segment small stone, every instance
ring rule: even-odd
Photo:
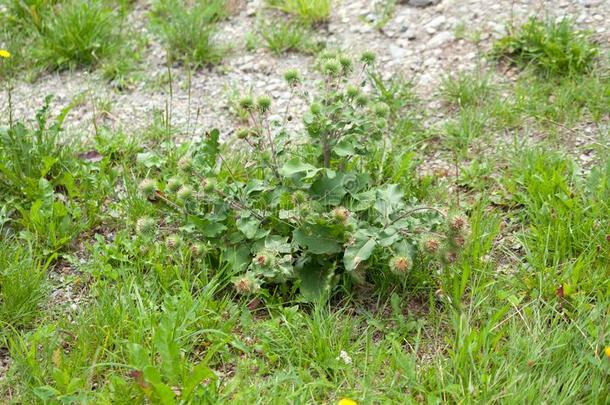
[[[429,40],[427,44],[428,48],[435,48],[439,47],[452,40],[453,38],[453,34],[447,31],[443,31],[438,33],[433,37]]]
[[[440,0],[407,0],[405,1],[409,6],[416,7],[428,7],[440,3]]]
[[[398,61],[402,60],[406,55],[406,51],[404,48],[394,45],[390,45],[389,50],[392,57],[394,59]]]

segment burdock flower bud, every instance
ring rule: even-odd
[[[359,89],[355,86],[351,85],[349,85],[346,90],[346,93],[347,97],[352,99],[357,97],[360,93]]]
[[[363,64],[367,65],[371,65],[375,62],[376,58],[376,54],[371,51],[366,51],[362,53],[360,59]]]
[[[245,276],[234,278],[233,283],[235,288],[238,293],[244,295],[251,294],[255,293],[260,290],[260,284],[257,279],[250,275],[243,275]]]
[[[389,265],[390,269],[393,273],[399,275],[403,275],[412,267],[412,263],[409,257],[405,256],[396,256],[391,259]]]
[[[348,57],[344,55],[340,55],[338,59],[342,69],[344,75],[345,74],[346,75],[352,72],[353,68],[353,61]]]
[[[378,118],[375,123],[376,127],[376,128],[381,130],[386,128],[387,126],[387,120],[383,118]]]
[[[250,96],[243,96],[239,101],[239,106],[243,109],[247,111],[252,111],[254,108],[254,101],[252,97]]]
[[[423,250],[430,254],[436,254],[438,251],[440,247],[440,242],[437,238],[433,237],[427,237],[427,238],[423,240],[422,244]]]
[[[177,192],[183,184],[183,182],[181,178],[177,177],[173,177],[168,180],[167,187],[168,190],[173,193]]]
[[[389,114],[389,107],[386,103],[381,102],[377,103],[376,103],[373,109],[375,115],[379,118],[386,118]]]
[[[465,237],[461,234],[456,234],[452,239],[453,244],[457,247],[461,248],[464,247],[465,243]]]
[[[297,191],[293,193],[291,198],[293,203],[295,205],[303,203],[307,200],[307,194],[304,192],[300,190],[297,190]]]
[[[359,107],[364,107],[368,104],[369,100],[367,96],[363,94],[361,94],[357,96],[355,102],[356,100],[356,105]]]
[[[350,216],[350,212],[347,208],[340,206],[342,207],[337,207],[332,210],[331,214],[335,220],[341,223],[345,224],[349,218]]]
[[[258,98],[256,102],[257,106],[257,108],[261,113],[265,113],[268,112],[271,106],[272,102],[271,98],[268,96],[264,95],[259,97]]]
[[[467,223],[465,217],[461,215],[455,215],[449,219],[449,223],[450,227],[452,230],[457,232],[462,231],[465,229]]]
[[[187,185],[183,185],[177,192],[176,195],[177,199],[181,202],[185,204],[192,202],[194,198],[194,193],[193,188]]]
[[[152,198],[157,190],[157,185],[155,180],[149,179],[143,179],[139,185],[139,190],[144,197],[147,198]]]
[[[192,169],[192,161],[190,157],[191,156],[184,156],[180,158],[178,162],[178,169],[186,173],[190,172]]]
[[[292,86],[296,86],[299,82],[300,84],[301,78],[299,72],[295,69],[288,69],[284,74],[284,79],[288,84]]]
[[[448,264],[452,264],[455,263],[458,257],[457,253],[453,251],[447,250],[443,255],[443,261]]]
[[[327,75],[331,77],[337,77],[339,74],[341,69],[341,65],[339,61],[336,59],[329,59],[324,63],[323,68],[323,72]]]
[[[157,222],[153,218],[149,217],[142,217],[137,220],[136,225],[136,231],[138,235],[149,236],[155,233],[157,226]]]
[[[208,177],[201,180],[201,186],[205,192],[211,192],[215,189],[217,182],[215,178]]]
[[[267,267],[272,265],[274,260],[274,256],[271,252],[265,251],[261,251],[263,252],[260,252],[254,257],[253,262],[256,266],[261,267]]]
[[[205,245],[202,243],[198,242],[191,245],[191,252],[192,256],[201,256],[204,252],[205,254],[206,249]]]
[[[237,137],[240,139],[247,139],[250,134],[250,129],[246,128],[242,128],[237,131]]]
[[[171,249],[178,247],[181,243],[182,241],[179,235],[175,234],[174,234],[167,236],[167,237],[165,241],[167,247]]]

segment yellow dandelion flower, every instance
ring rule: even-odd
[[[8,50],[0,49],[0,57],[3,58],[10,58],[11,56],[10,52],[6,51]]]
[[[604,350],[605,355],[609,358],[610,358],[610,346],[606,346]]]
[[[347,398],[342,398],[344,399],[339,400],[338,405],[358,405],[357,402],[351,399]]]

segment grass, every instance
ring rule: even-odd
[[[509,34],[495,44],[493,52],[496,56],[505,57],[510,61],[522,67],[529,66],[541,74],[548,76],[571,76],[585,74],[589,72],[594,68],[596,59],[599,53],[597,45],[591,42],[590,33],[576,29],[568,18],[558,22],[550,21],[543,21],[532,17],[527,23],[518,28],[510,27]]]
[[[285,226],[294,197],[281,191],[304,179],[295,176],[271,191],[249,174],[269,169],[263,164],[252,169],[251,155],[235,147],[234,138],[225,143],[185,140],[173,126],[168,111],[158,111],[137,136],[100,126],[91,140],[71,142],[63,130],[70,108],[53,115],[50,98],[30,122],[4,117],[0,126],[0,358],[8,360],[8,369],[0,369],[0,403],[337,403],[347,397],[359,403],[515,403],[606,404],[610,397],[610,247],[610,171],[607,120],[610,115],[609,82],[603,67],[558,69],[545,61],[542,67],[525,71],[513,80],[503,80],[500,72],[455,72],[445,78],[437,91],[444,102],[441,120],[416,97],[412,83],[399,76],[383,81],[383,68],[366,70],[373,90],[362,110],[384,117],[387,136],[369,140],[380,147],[347,161],[370,173],[369,183],[400,184],[409,202],[463,212],[469,224],[460,255],[441,266],[419,258],[405,279],[384,272],[381,261],[372,261],[366,277],[356,275],[333,289],[327,302],[304,302],[290,282],[250,295],[237,295],[233,283],[237,271],[229,264],[239,258],[207,254],[218,248],[216,239],[201,236],[194,223],[175,221],[193,214],[188,205],[173,207],[174,185],[191,180],[185,155],[206,175],[197,191],[208,221],[225,214],[222,205],[209,197],[214,191],[211,176],[237,190],[248,183],[248,192],[267,195],[285,208],[277,226]],[[165,24],[173,24],[176,39],[191,32],[178,22],[204,20],[214,28],[223,11],[203,19],[204,7],[191,14],[169,2],[156,2],[153,12],[162,39]],[[244,127],[252,119],[249,98],[259,106],[263,98],[254,93],[246,97],[226,95]],[[423,175],[425,166],[441,159],[458,176]],[[53,25],[56,3],[36,2],[44,27]],[[204,64],[217,59],[195,59],[193,44],[175,52],[176,60]],[[154,178],[156,191],[148,199],[142,196],[141,179]],[[295,97],[314,97],[303,82],[293,81]],[[324,68],[331,69],[346,55],[329,52]],[[592,162],[579,161],[580,147],[596,151]],[[422,214],[407,232],[418,232],[428,218]],[[24,13],[18,21],[36,32],[36,24]],[[312,146],[302,142],[296,146],[299,156],[309,153]],[[100,113],[117,107],[101,100],[96,108]],[[581,138],[585,127],[600,133],[594,138]],[[278,30],[276,48],[283,51],[285,37]],[[253,199],[244,197],[234,201],[245,205]],[[153,229],[141,221],[153,217]],[[226,244],[240,235],[226,234]],[[277,137],[289,136],[279,128]],[[523,63],[537,64],[541,57]],[[221,158],[208,160],[216,152]]]
[[[12,0],[7,2],[7,9],[2,30],[0,30],[1,40],[7,42],[14,57],[9,64],[4,64],[2,69],[6,75],[13,76],[35,68],[34,77],[42,71],[84,68],[89,69],[113,63],[118,67],[118,61],[132,44],[127,38],[128,30],[124,27],[125,9],[126,5],[113,0],[94,2],[79,0],[58,1],[52,0]],[[110,79],[134,70],[138,60],[133,52],[128,65],[125,61],[120,70],[106,76]]]
[[[319,23],[327,21],[330,15],[332,7],[332,0],[267,0],[267,3],[272,7],[278,9],[287,13],[295,15],[303,21],[309,24],[315,23]]]
[[[263,23],[259,29],[260,35],[266,47],[272,52],[277,55],[292,51],[310,52],[316,48],[311,38],[311,34],[308,29],[300,24],[292,22],[276,21]]]
[[[170,60],[176,60],[194,64],[195,66],[213,64],[220,62],[227,51],[227,44],[220,43],[217,37],[217,22],[227,15],[226,0],[205,0],[197,1],[190,5],[177,0],[157,0],[153,3],[152,18],[153,26],[160,36],[165,45]]]

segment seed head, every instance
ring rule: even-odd
[[[364,51],[361,55],[360,59],[363,64],[368,66],[373,64],[376,60],[376,54],[371,51]]]
[[[256,102],[257,106],[257,108],[261,113],[265,113],[268,112],[271,106],[272,102],[271,98],[268,96],[264,95],[259,97],[258,98]]]
[[[402,275],[406,273],[411,267],[412,263],[409,257],[405,256],[395,256],[390,261],[390,268],[392,272],[398,275]]]
[[[177,192],[176,195],[177,199],[181,202],[186,204],[192,202],[194,198],[194,193],[193,188],[187,185],[183,185]]]
[[[388,105],[386,103],[380,102],[376,103],[373,109],[375,115],[379,118],[386,118],[389,114],[390,110]]]
[[[458,232],[464,230],[466,225],[466,220],[464,216],[460,215],[456,215],[452,217],[451,217],[449,221],[449,224],[452,230]]]
[[[357,96],[355,102],[356,100],[356,105],[361,108],[366,106],[368,104],[369,100],[367,96],[363,94],[361,94]]]
[[[340,55],[338,59],[342,69],[344,75],[347,75],[352,72],[353,68],[353,61],[348,57],[344,55]]]
[[[254,101],[252,97],[250,96],[243,96],[239,101],[239,106],[243,109],[247,111],[252,111],[254,108]]]
[[[346,208],[341,206],[334,208],[331,212],[331,213],[334,219],[339,222],[345,224],[349,218],[351,214],[349,210]]]
[[[183,182],[181,178],[177,177],[173,177],[168,180],[167,187],[168,190],[173,193],[177,192],[183,184]]]
[[[347,97],[353,99],[357,97],[360,93],[359,89],[355,86],[351,85],[349,85],[346,90],[346,93]]]
[[[337,77],[339,74],[341,70],[341,66],[340,62],[336,59],[329,59],[324,63],[323,67],[323,71],[327,76],[332,77]]]
[[[335,51],[329,49],[325,49],[320,55],[320,59],[325,60],[336,58],[337,54]]]
[[[284,79],[289,85],[294,86],[295,86],[300,83],[301,79],[299,72],[295,69],[288,69],[284,74]]]
[[[202,243],[198,242],[191,245],[191,252],[192,256],[201,256],[206,250],[206,246]]]
[[[166,237],[166,246],[171,249],[178,247],[181,243],[182,241],[179,235],[175,234],[173,234]]]
[[[256,293],[260,288],[260,284],[257,279],[250,275],[245,275],[234,279],[233,282],[235,288],[238,293],[244,295]]]
[[[217,183],[215,178],[209,177],[201,180],[201,186],[205,192],[210,192],[214,191],[215,188]]]
[[[387,126],[387,120],[384,118],[378,118],[375,123],[376,127],[381,130],[386,128]]]
[[[300,190],[298,190],[292,194],[292,200],[293,204],[297,205],[303,203],[307,200],[307,194],[304,192]]]
[[[429,237],[425,239],[424,238],[423,244],[422,242],[423,248],[427,253],[434,254],[438,251],[440,246],[440,242],[437,238],[433,237]]]
[[[154,234],[157,228],[157,222],[153,218],[149,217],[142,217],[137,220],[136,225],[136,230],[137,234],[142,235],[148,236]]]
[[[246,128],[242,128],[237,131],[237,137],[240,139],[247,139],[251,132],[250,129]]]
[[[187,173],[191,171],[193,167],[192,161],[190,157],[191,156],[184,156],[179,159],[178,164],[178,168],[183,172]]]
[[[456,234],[452,239],[452,243],[453,241],[454,245],[461,248],[464,247],[465,243],[465,237],[461,234]]]
[[[273,253],[266,251],[261,251],[255,256],[253,260],[254,264],[258,267],[267,267],[272,265],[274,261],[274,257]]]
[[[154,195],[157,189],[157,185],[155,180],[149,179],[143,179],[139,185],[139,190],[144,197],[147,198],[152,198]]]
[[[452,251],[448,251],[444,253],[443,258],[443,259],[446,263],[451,264],[456,262],[458,257],[457,253]]]

